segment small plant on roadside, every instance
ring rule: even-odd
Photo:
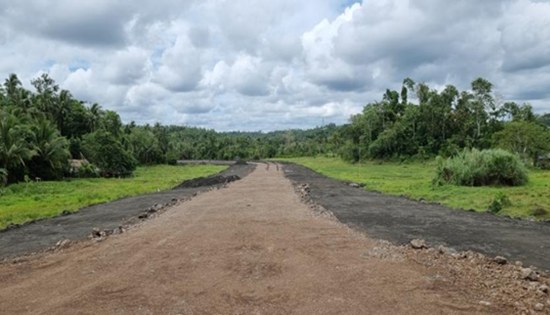
[[[451,184],[465,186],[487,186],[491,185],[514,186],[519,186],[527,183],[528,179],[527,170],[517,155],[511,153],[501,149],[481,150],[474,149],[470,150],[465,150],[454,157],[445,160],[438,158],[438,164],[435,177],[433,181],[434,185]]]
[[[492,213],[499,213],[502,209],[511,205],[511,203],[508,197],[505,193],[501,192],[498,192],[495,197],[489,206],[488,211]]]

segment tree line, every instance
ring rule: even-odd
[[[519,154],[527,161],[536,165],[538,156],[550,152],[550,114],[536,115],[529,104],[518,104],[514,102],[498,102],[493,92],[493,85],[482,77],[471,82],[471,90],[459,91],[454,85],[448,85],[442,90],[433,89],[423,83],[416,83],[408,78],[404,80],[400,91],[387,89],[380,101],[367,104],[361,113],[353,116],[350,123],[337,131],[343,142],[340,148],[340,156],[349,161],[359,161],[365,159],[379,159],[415,157],[422,158],[437,156],[454,156],[465,148],[473,149],[502,148]],[[416,97],[417,103],[411,102],[411,94]]]
[[[337,127],[333,125],[306,131],[295,130],[267,133],[248,133],[236,132],[220,133],[213,130],[183,126],[145,125],[141,126],[134,123],[123,124],[117,112],[103,109],[100,105],[86,103],[73,97],[70,91],[61,89],[46,73],[31,81],[34,91],[24,88],[17,75],[11,74],[0,87],[0,177],[2,185],[27,180],[54,180],[66,177],[117,176],[130,176],[137,165],[173,163],[180,159],[257,159],[284,156],[318,155],[328,153],[326,139]],[[71,166],[71,159],[90,162],[76,168]]]
[[[31,81],[35,91],[25,89],[16,75],[11,73],[0,88],[0,176],[3,184],[35,179],[52,180],[75,176],[129,176],[138,165],[173,163],[180,159],[256,159],[324,155],[339,156],[346,160],[354,162],[366,159],[426,158],[438,155],[449,156],[456,154],[464,148],[479,148],[500,147],[519,154],[537,164],[537,156],[550,150],[549,115],[535,115],[530,105],[508,102],[501,104],[495,99],[490,81],[479,78],[472,82],[471,90],[461,91],[450,84],[440,91],[406,78],[400,91],[387,90],[380,101],[367,104],[362,112],[350,118],[350,123],[340,126],[332,124],[307,130],[291,130],[268,132],[220,132],[196,127],[176,126],[123,124],[118,114],[97,104],[91,104],[75,99],[69,91],[61,89],[46,73]],[[90,162],[74,168],[71,159]]]

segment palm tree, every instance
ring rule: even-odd
[[[70,92],[66,90],[62,90],[59,95],[57,107],[55,109],[53,115],[54,120],[57,124],[58,130],[63,131],[65,130],[65,125],[67,116],[69,113],[71,107],[71,103],[74,101]]]
[[[12,73],[13,74],[10,74],[8,78],[5,80],[4,85],[8,98],[12,98],[12,99],[16,97],[18,89],[21,87],[21,82],[18,78],[17,75]]]
[[[96,103],[95,103],[89,108],[90,118],[90,126],[92,131],[94,131],[98,129],[100,120],[102,115],[103,115],[103,112],[100,105]]]
[[[45,179],[54,179],[61,176],[63,168],[67,165],[70,154],[68,149],[69,145],[68,140],[64,137],[60,136],[59,132],[51,122],[46,119],[40,119],[35,122],[31,128],[34,136],[33,140],[36,153],[29,164],[30,171],[33,176]]]
[[[21,124],[17,117],[5,111],[0,111],[0,166],[4,171],[4,173],[9,173],[10,170],[19,166],[24,166],[26,161],[30,160],[36,153],[33,149],[31,144],[25,140],[29,139],[31,132],[27,125]]]

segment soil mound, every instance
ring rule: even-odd
[[[222,184],[226,184],[240,179],[239,175],[231,175],[227,176],[219,175],[214,176],[206,177],[201,177],[184,181],[173,189],[190,188],[195,188],[205,186],[213,186]]]

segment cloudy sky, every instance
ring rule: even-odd
[[[475,77],[482,76],[494,83],[499,99],[531,103],[538,113],[550,111],[550,1],[534,0],[365,0],[361,1],[345,0],[125,0],[0,0],[0,79],[4,80],[10,73],[16,73],[27,88],[31,79],[45,71],[77,98],[117,111],[125,122],[175,124],[205,127],[220,130],[264,130],[313,127],[332,122],[339,124],[347,121],[350,115],[359,112],[366,103],[379,99],[386,88],[399,89],[405,76],[438,87],[451,83],[464,90]]]

